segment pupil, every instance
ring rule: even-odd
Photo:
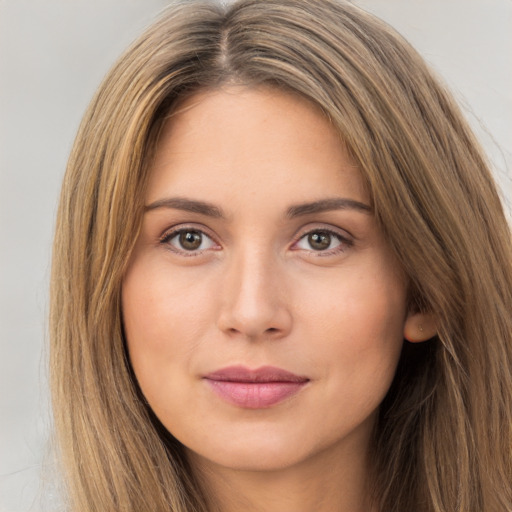
[[[330,246],[331,240],[331,235],[324,233],[313,233],[308,236],[308,240],[311,247],[316,250],[322,250],[326,249]]]
[[[179,240],[182,247],[187,250],[194,250],[199,248],[201,244],[202,240],[201,234],[197,232],[193,231],[188,231],[180,233]]]

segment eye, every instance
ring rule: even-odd
[[[217,245],[210,237],[200,230],[189,228],[182,228],[166,233],[161,240],[161,243],[169,245],[172,250],[179,253],[190,253],[190,255],[208,250],[216,247]]]
[[[318,229],[309,232],[303,235],[294,246],[295,249],[305,250],[311,252],[333,254],[344,250],[352,244],[352,242],[340,234],[333,231],[322,229]]]

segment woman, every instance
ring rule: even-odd
[[[55,418],[72,510],[230,511],[234,510],[447,511],[499,511],[512,509],[511,468],[512,413],[511,334],[512,279],[510,233],[487,163],[455,104],[412,49],[386,25],[349,4],[331,0],[242,0],[228,7],[197,1],[177,3],[128,50],[102,84],[86,115],[73,150],[63,188],[56,235],[52,285],[52,363]]]

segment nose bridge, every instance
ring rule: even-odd
[[[222,330],[232,333],[238,333],[250,338],[255,338],[266,335],[281,336],[286,334],[291,326],[291,317],[283,287],[283,271],[275,254],[270,250],[250,245],[233,253],[226,270],[223,293],[224,297],[219,325]]]

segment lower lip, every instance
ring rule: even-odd
[[[226,401],[238,407],[249,409],[261,409],[273,406],[298,393],[304,386],[308,382],[248,382],[228,381],[205,379],[216,394]]]

